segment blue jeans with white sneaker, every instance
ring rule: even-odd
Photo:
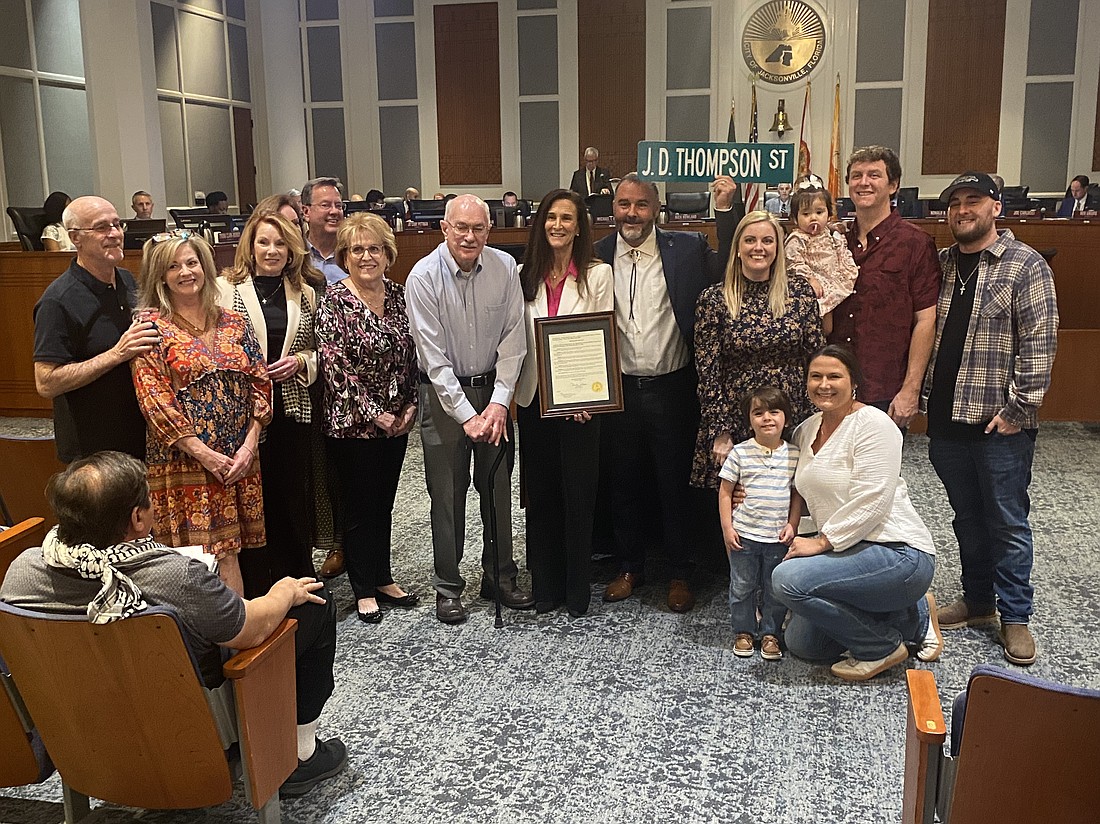
[[[776,599],[772,583],[772,572],[780,563],[788,548],[783,543],[767,543],[741,537],[742,549],[728,551],[730,570],[729,599],[731,625],[735,634],[746,633],[757,637],[756,593],[761,592],[759,635],[771,635],[779,637],[782,623],[788,608]]]
[[[935,563],[934,556],[904,544],[861,542],[846,550],[790,559],[783,562],[773,571],[772,582],[778,600],[791,609],[793,615],[784,634],[788,650],[801,658],[814,661],[837,661],[847,649],[855,660],[874,661],[890,655],[902,643],[919,642],[928,629],[928,608],[924,597],[932,580]]]

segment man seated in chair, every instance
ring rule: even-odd
[[[186,630],[184,637],[198,662],[206,686],[212,690],[222,684],[220,648],[245,649],[261,644],[286,616],[299,622],[295,636],[298,766],[281,788],[282,796],[300,796],[347,766],[346,747],[337,737],[324,741],[316,737],[319,715],[334,689],[335,609],[322,583],[312,578],[282,578],[265,595],[249,600],[240,599],[205,563],[158,544],[151,536],[152,514],[145,465],[121,452],[101,451],[72,463],[49,481],[46,494],[59,523],[47,534],[43,547],[26,550],[12,563],[0,589],[0,599],[17,607],[55,613],[87,612],[90,622],[105,623],[126,618],[154,604],[174,608]]]

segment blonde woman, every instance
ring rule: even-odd
[[[246,317],[255,334],[273,384],[272,417],[259,446],[267,540],[265,550],[249,553],[241,564],[247,597],[265,594],[273,583],[284,577],[311,577],[315,575],[312,561],[313,503],[306,490],[311,471],[310,425],[312,414],[308,387],[316,381],[318,370],[314,325],[318,299],[310,280],[317,282],[322,278],[312,265],[300,231],[278,211],[255,212],[243,229],[233,267],[224,270],[218,281],[219,304]]]
[[[219,574],[229,587],[244,594],[237,553],[265,545],[260,467],[257,454],[260,431],[271,419],[271,384],[260,347],[246,319],[235,311],[218,308],[213,256],[209,245],[200,237],[183,232],[154,236],[144,247],[140,301],[161,339],[152,351],[131,361],[137,399],[147,422],[147,460],[156,539],[170,546],[199,545],[219,559]]]
[[[791,400],[793,414],[787,425],[794,427],[811,413],[803,376],[810,355],[824,343],[821,321],[813,290],[805,279],[787,277],[783,245],[783,232],[775,216],[765,211],[752,211],[741,220],[735,232],[733,250],[722,282],[703,290],[697,303],[694,335],[701,417],[691,477],[693,486],[714,489],[718,487],[718,473],[733,444],[746,440],[752,434],[739,407],[744,396],[762,386],[774,386],[784,391]]]

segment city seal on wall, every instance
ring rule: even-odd
[[[752,14],[745,26],[742,37],[742,52],[749,69],[761,80],[774,84],[790,84],[807,76],[820,61],[825,48],[825,28],[821,16],[807,3],[800,0],[768,0]]]

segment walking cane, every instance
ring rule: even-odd
[[[498,629],[504,626],[501,609],[500,585],[499,538],[497,522],[497,512],[495,482],[496,473],[505,455],[507,441],[503,436],[498,446],[498,453],[490,469],[488,482],[490,487],[489,508],[490,517],[489,536],[492,548],[494,584],[495,618],[494,626]]]

